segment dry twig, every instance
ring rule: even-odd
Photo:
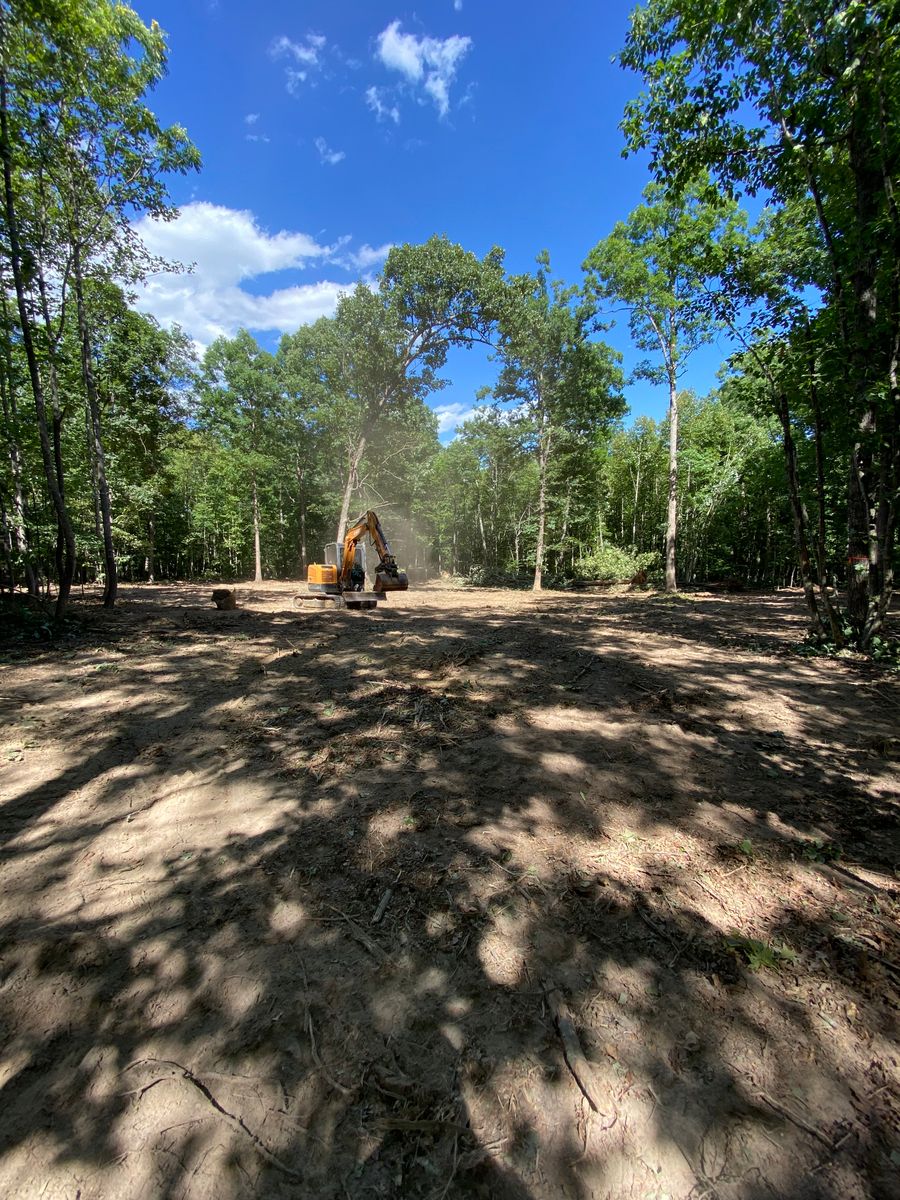
[[[306,1011],[306,1021],[313,1061],[326,1080],[334,1089],[347,1096],[352,1094],[352,1090],[339,1083],[329,1072],[325,1066],[318,1052],[311,1013],[308,984],[308,980],[303,962],[301,959],[299,964],[303,978],[304,988],[304,1000]]]
[[[237,1131],[245,1135],[251,1142],[258,1153],[274,1166],[293,1179],[299,1180],[303,1178],[302,1174],[285,1163],[272,1152],[253,1131],[248,1128],[241,1117],[235,1115],[224,1108],[201,1079],[186,1067],[176,1061],[147,1058],[133,1062],[125,1067],[123,1071],[128,1071],[144,1065],[156,1065],[174,1067],[182,1077],[201,1093],[214,1109]],[[155,1083],[163,1081],[158,1079],[143,1090],[149,1090]],[[171,1078],[178,1077],[172,1074]]]
[[[575,1026],[562,994],[550,980],[545,980],[544,985],[548,1004],[554,1017],[563,1046],[565,1061],[578,1086],[593,1110],[599,1112],[600,1108],[591,1090],[590,1084],[592,1073],[592,1069],[582,1050]]]
[[[774,1100],[766,1092],[758,1091],[754,1094],[783,1118],[822,1143],[833,1153],[835,1149],[835,1145],[828,1137],[815,1127],[811,1125]]]
[[[379,924],[385,913],[393,895],[393,888],[387,888],[382,895],[376,910],[372,918],[372,924],[375,925]]]
[[[351,936],[367,949],[380,964],[388,961],[388,954],[370,936],[345,913],[332,905],[328,906],[341,916],[347,924]]]

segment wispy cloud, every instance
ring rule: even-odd
[[[441,117],[446,117],[450,107],[450,88],[456,76],[458,67],[473,43],[468,36],[455,35],[442,39],[425,36],[420,38],[412,34],[402,33],[400,21],[393,21],[377,38],[378,56],[385,67],[400,73],[413,88],[422,89],[433,101]]]
[[[320,156],[320,162],[326,165],[334,166],[343,161],[346,156],[345,151],[336,151],[330,148],[323,137],[316,137],[314,144]]]
[[[453,7],[456,12],[461,12],[463,8],[463,0],[454,0]]]
[[[356,269],[363,270],[368,270],[383,263],[389,253],[393,247],[393,243],[386,243],[379,247],[373,247],[365,242],[360,248],[349,256],[349,260]]]
[[[259,113],[249,113],[244,116],[244,121],[248,126],[252,126],[258,122],[260,115]]]
[[[245,136],[245,140],[252,143],[270,143],[271,139],[268,135],[262,134],[247,133]]]
[[[397,124],[400,120],[400,112],[398,107],[389,103],[383,91],[375,86],[370,86],[365,93],[365,100],[367,105],[379,121],[390,120]]]
[[[309,33],[302,41],[295,41],[283,35],[275,39],[270,47],[270,54],[273,59],[286,59],[290,65],[285,67],[286,86],[289,93],[296,94],[302,84],[306,83],[314,73],[320,71],[322,64],[322,52],[326,46],[327,39],[323,35]]]

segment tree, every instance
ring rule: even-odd
[[[503,292],[502,252],[494,248],[483,260],[443,237],[433,237],[423,244],[395,247],[388,256],[377,292],[362,284],[340,300],[335,317],[335,339],[325,369],[334,402],[339,405],[346,434],[346,474],[336,539],[341,542],[348,518],[351,497],[358,484],[360,464],[367,445],[385,414],[419,402],[444,384],[438,375],[450,348],[489,341]]]
[[[86,281],[99,255],[106,269],[135,270],[141,259],[128,219],[141,210],[156,216],[172,216],[164,176],[196,167],[200,158],[181,127],[162,128],[143,98],[165,71],[165,39],[155,22],[147,28],[130,8],[104,0],[38,6],[14,0],[0,6],[0,154],[3,160],[3,213],[21,331],[36,411],[45,476],[58,521],[59,613],[64,608],[74,570],[76,543],[66,504],[60,433],[62,414],[56,390],[56,352],[64,330],[68,289],[74,290],[82,382],[91,432],[91,447],[105,550],[105,604],[115,602],[116,566],[100,406],[93,371],[92,338],[85,301]],[[47,345],[53,417],[52,444],[39,361],[38,313]]]
[[[587,273],[585,295],[597,305],[622,305],[628,312],[631,335],[640,350],[658,356],[659,366],[648,359],[639,364],[634,375],[668,386],[668,499],[665,541],[665,590],[676,591],[676,545],[678,514],[678,387],[692,352],[713,338],[717,325],[704,295],[711,242],[728,237],[741,220],[735,205],[717,198],[709,199],[709,189],[695,185],[678,194],[653,184],[644,191],[645,202],[591,251],[583,267]]]
[[[102,279],[88,281],[85,304],[92,330],[92,368],[99,407],[103,412],[108,465],[117,490],[117,521],[113,528],[121,556],[124,548],[132,565],[138,558],[144,575],[153,583],[156,573],[156,537],[157,515],[166,486],[164,447],[174,427],[186,416],[187,396],[194,385],[197,365],[192,344],[178,326],[165,331],[153,318],[130,309],[122,289]]]
[[[274,357],[261,349],[248,331],[241,329],[233,339],[219,338],[211,344],[204,357],[199,397],[199,419],[201,426],[216,433],[226,447],[236,455],[250,490],[255,582],[262,581],[261,510],[260,496],[272,459],[271,433],[279,410],[280,392]]]
[[[897,329],[900,324],[900,214],[894,189],[900,155],[900,121],[896,120],[900,77],[895,0],[840,3],[835,0],[769,0],[751,5],[708,0],[653,0],[635,11],[622,62],[643,75],[647,90],[627,107],[624,126],[631,150],[647,150],[657,179],[679,189],[706,170],[727,193],[769,193],[778,204],[806,204],[813,213],[823,257],[822,299],[832,312],[840,351],[834,366],[854,432],[847,461],[847,610],[856,645],[865,650],[885,622],[893,589],[893,553],[900,458],[900,377],[897,366]]]
[[[536,275],[514,277],[500,321],[501,372],[492,393],[497,401],[516,403],[519,417],[528,421],[539,475],[534,590],[541,590],[545,550],[549,476],[552,457],[563,431],[586,434],[621,413],[620,373],[611,350],[605,344],[588,341],[588,313],[574,305],[577,290],[548,280],[549,258],[545,251],[539,257]]]

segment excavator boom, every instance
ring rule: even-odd
[[[340,580],[343,591],[351,586],[352,572],[355,561],[357,544],[367,532],[370,536],[379,555],[379,562],[376,570],[374,592],[384,592],[394,590],[408,590],[408,580],[406,574],[398,569],[395,557],[391,552],[378,517],[374,511],[370,510],[345,532]]]

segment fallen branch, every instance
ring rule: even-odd
[[[862,889],[871,893],[885,895],[892,897],[896,896],[894,889],[875,883],[860,876],[850,870],[842,864],[836,863],[821,863],[815,864],[823,873],[832,877],[836,874],[844,877]],[[839,878],[833,881],[839,884],[843,881]]]
[[[375,925],[379,924],[385,913],[393,895],[393,889],[389,888],[384,891],[376,910],[372,918],[372,924]]]
[[[758,1090],[755,1095],[783,1118],[822,1143],[833,1153],[836,1148],[834,1143],[822,1132],[778,1103],[764,1092]]]
[[[674,950],[679,950],[677,943],[662,929],[655,923],[639,904],[636,904],[635,910],[653,932],[660,938],[668,942]]]
[[[456,1122],[447,1120],[425,1119],[405,1119],[388,1117],[375,1120],[368,1128],[380,1131],[413,1131],[437,1133],[450,1130],[457,1134],[474,1135],[471,1129]]]
[[[197,1090],[201,1093],[213,1108],[237,1131],[245,1135],[251,1142],[258,1153],[270,1163],[292,1179],[300,1180],[304,1177],[300,1172],[289,1166],[274,1154],[253,1131],[248,1128],[241,1117],[235,1115],[224,1108],[201,1079],[186,1067],[176,1061],[147,1058],[133,1062],[125,1067],[123,1071],[128,1071],[144,1065],[156,1065],[173,1067]],[[158,1079],[143,1090],[147,1090],[162,1080]],[[177,1078],[174,1074],[169,1078]]]
[[[562,994],[550,980],[545,980],[544,985],[548,1004],[554,1017],[563,1047],[565,1061],[579,1088],[595,1113],[601,1111],[590,1087],[592,1069],[582,1050],[575,1026]]]
[[[347,915],[333,905],[328,905],[332,910],[340,915],[347,924],[352,937],[362,945],[382,964],[388,961],[388,955],[368,934]]]
[[[575,683],[587,673],[599,660],[596,655],[591,657],[587,664],[578,671],[575,674],[563,687],[567,690],[572,689]]]
[[[720,905],[727,914],[729,910],[726,905],[716,893],[706,884],[701,876],[698,875],[693,877],[695,883]]]

